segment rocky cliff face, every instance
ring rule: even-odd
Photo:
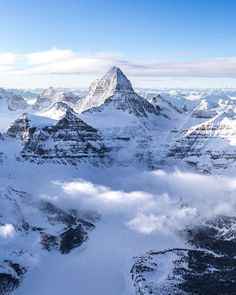
[[[7,134],[12,137],[20,137],[25,141],[23,149],[20,156],[23,159],[39,163],[47,162],[71,164],[75,164],[81,161],[89,161],[96,164],[103,160],[106,150],[106,149],[97,130],[87,124],[80,119],[78,117],[75,113],[70,110],[67,110],[63,118],[57,121],[44,118],[38,116],[34,116],[32,121],[32,116],[24,115],[18,120],[13,123],[8,130]],[[33,122],[37,121],[41,123],[36,124]]]
[[[101,111],[107,107],[113,107],[118,110],[124,111],[139,117],[147,117],[149,113],[157,114],[158,113],[154,107],[146,100],[141,97],[134,91],[130,82],[120,69],[117,67],[112,67],[102,78],[97,80],[90,85],[89,91],[88,95],[80,106],[79,111],[82,112],[87,110],[94,111]]]
[[[1,88],[0,89],[0,103],[4,101],[7,106],[7,108],[11,111],[23,110],[27,108],[28,106],[27,102],[26,102],[22,96],[12,93],[14,92],[9,92]]]
[[[36,130],[38,128],[44,127],[55,124],[56,122],[57,121],[51,119],[39,116],[33,115],[27,113],[23,113],[17,120],[11,124],[7,131],[7,134],[12,137],[17,138],[24,140],[28,140]]]
[[[24,192],[15,190],[9,187],[0,190],[0,223],[1,229],[5,229],[5,234],[4,238],[1,242],[0,267],[0,294],[9,294],[20,285],[25,275],[34,265],[32,261],[38,259],[41,254],[46,251],[58,251],[62,254],[68,254],[76,248],[81,246],[88,238],[88,232],[95,228],[94,224],[99,216],[86,214],[86,216],[81,212],[74,210],[70,211],[66,211],[45,200],[36,199],[32,196]]]
[[[233,168],[236,166],[236,150],[235,146],[236,142],[236,138],[234,113],[229,107],[229,109],[220,113],[213,118],[201,124],[189,128],[184,135],[177,140],[169,150],[168,156],[179,159],[183,162],[202,172],[209,173],[220,169]]]

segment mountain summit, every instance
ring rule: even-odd
[[[130,82],[121,70],[121,69],[115,66],[113,66],[108,70],[106,74],[99,79],[98,79],[91,84],[89,90],[89,95],[105,95],[103,94],[111,95],[115,94],[117,92],[134,92],[134,91]]]
[[[134,91],[130,82],[124,74],[119,67],[113,66],[108,71],[99,81],[101,82],[99,83],[104,83],[104,86],[114,93],[114,92],[118,91],[119,92],[134,92]]]
[[[146,100],[137,94],[132,87],[131,83],[121,70],[120,68],[114,66],[108,70],[106,74],[92,83],[89,88],[89,92],[83,103],[81,105],[79,111],[82,112],[92,109],[94,110],[98,107],[102,108],[108,105],[113,107],[118,110],[128,111],[128,112],[141,117],[147,117],[147,113],[156,113],[155,108]]]
[[[81,107],[81,110],[84,111],[91,108],[92,107],[96,107],[101,105],[110,97],[116,94],[117,93],[128,93],[126,94],[134,93],[134,91],[130,82],[121,70],[121,69],[115,66],[114,66],[109,69],[105,75],[91,83],[90,87],[89,88],[89,92],[84,102]]]

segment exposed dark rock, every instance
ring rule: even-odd
[[[194,294],[225,295],[236,294],[236,240],[235,231],[236,218],[220,217],[213,220],[209,220],[203,225],[191,228],[187,228],[182,234],[194,248],[172,249],[157,252],[151,251],[140,257],[135,258],[135,263],[131,270],[131,273],[135,288],[137,294],[160,294],[164,295],[175,294]]]
[[[20,138],[24,140],[24,146],[20,156],[21,159],[27,160],[38,163],[50,162],[55,163],[76,165],[79,162],[84,161],[88,161],[96,165],[105,161],[105,155],[108,150],[103,143],[102,139],[97,130],[84,122],[75,114],[71,108],[68,108],[65,113],[64,117],[58,121],[53,120],[44,122],[45,118],[37,116],[37,118],[25,114],[22,116],[11,125],[7,132],[8,136]],[[38,120],[42,120],[38,127],[31,121],[36,121]]]
[[[68,253],[75,248],[79,247],[87,238],[87,234],[82,225],[80,224],[75,228],[71,228],[64,232],[60,235],[61,239],[60,244],[60,251],[62,254],[66,254]]]
[[[3,295],[7,295],[11,293],[13,291],[19,286],[20,282],[20,280],[18,278],[6,273],[0,273],[0,294]]]
[[[24,278],[25,274],[33,265],[29,262],[29,257],[33,259],[35,254],[34,249],[38,245],[37,255],[41,250],[52,251],[57,251],[63,254],[67,254],[82,245],[88,238],[89,232],[95,228],[94,224],[99,218],[95,213],[87,212],[79,212],[75,209],[66,211],[48,201],[35,199],[27,193],[8,188],[6,191],[0,191],[0,224],[6,224],[5,217],[8,216],[8,221],[13,227],[17,235],[17,242],[14,248],[5,249],[1,256],[0,263],[0,294],[9,294],[18,287]],[[4,215],[2,211],[4,209]]]

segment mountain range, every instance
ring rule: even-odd
[[[135,169],[139,171],[149,171],[163,170],[171,173],[177,168],[188,173],[198,173],[202,175],[234,175],[236,165],[236,90],[140,90],[135,91],[130,82],[120,68],[114,66],[103,76],[92,83],[87,92],[75,93],[68,91],[58,91],[51,87],[34,96],[28,94],[0,89],[0,105],[3,123],[0,132],[0,179],[1,183],[0,200],[0,236],[16,237],[17,241],[9,246],[0,240],[0,294],[9,294],[16,292],[33,267],[32,259],[36,257],[36,253],[55,252],[67,255],[88,242],[90,233],[96,229],[102,216],[93,210],[84,211],[72,209],[57,202],[57,192],[49,198],[43,188],[35,187],[45,185],[47,177],[49,185],[58,185],[58,180],[51,177],[58,174],[63,178],[63,187],[67,187],[65,182],[79,176],[84,175],[95,168],[94,180],[98,182],[101,171],[114,171],[111,169]],[[133,284],[133,292],[139,294],[236,294],[235,276],[236,268],[235,254],[236,233],[235,235],[236,221],[234,217],[222,216],[201,218],[201,224],[184,226],[177,234],[187,245],[180,247],[147,251],[135,257],[129,274]],[[96,192],[104,197],[109,189],[102,186]],[[86,192],[93,194],[95,189],[88,184]],[[184,209],[186,204],[182,200],[178,205]],[[27,181],[32,188],[25,192]],[[81,193],[81,186],[76,193]],[[40,194],[40,199],[33,195]]]

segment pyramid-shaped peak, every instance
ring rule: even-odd
[[[105,75],[95,81],[90,85],[88,97],[89,101],[92,99],[94,104],[94,106],[103,104],[106,99],[112,96],[117,93],[124,93],[122,94],[134,93],[134,91],[130,82],[128,79],[121,70],[121,69],[115,66],[114,66],[109,69]]]
[[[120,68],[116,66],[112,66],[108,71],[107,73],[109,73],[122,74],[125,75],[123,73]]]
[[[113,86],[113,89],[118,90],[125,91],[123,90],[133,91],[131,83],[119,67],[113,65],[101,79],[102,80],[104,80],[105,77],[105,81],[108,82],[108,85]]]
[[[111,99],[121,99],[121,97],[128,97],[131,95],[137,95],[132,87],[131,83],[119,67],[113,65],[103,76],[92,83],[89,88],[89,92],[86,98],[83,103],[80,107],[79,112],[85,111],[85,110],[99,106],[105,103],[106,100]]]

